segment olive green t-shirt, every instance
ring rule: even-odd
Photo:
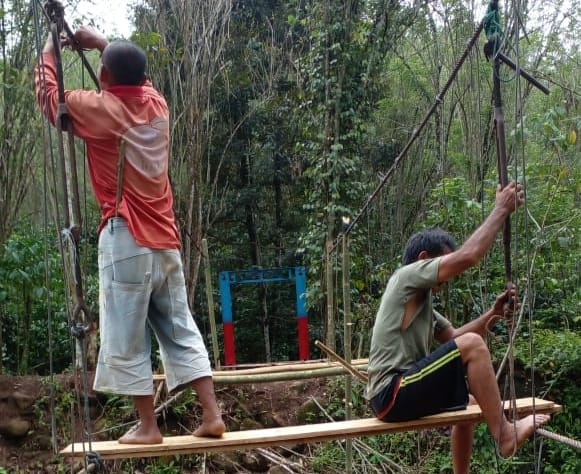
[[[452,324],[433,309],[431,288],[438,286],[438,267],[441,257],[437,258],[420,260],[400,268],[393,274],[388,282],[377,313],[372,335],[368,367],[368,382],[366,396],[370,400],[383,390],[390,382],[394,375],[406,371],[417,361],[429,354],[435,335]],[[410,324],[404,331],[401,328],[406,302],[415,299],[415,310]]]

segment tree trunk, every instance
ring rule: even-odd
[[[189,301],[191,307],[195,299],[202,257],[201,242],[210,224],[212,211],[216,206],[215,174],[220,171],[220,164],[210,166],[207,155],[208,145],[212,136],[212,107],[211,94],[213,85],[218,77],[222,61],[222,55],[228,35],[228,27],[232,5],[229,0],[215,0],[211,2],[188,2],[149,0],[146,8],[136,10],[136,27],[143,32],[155,32],[162,36],[160,47],[164,52],[159,63],[150,65],[153,82],[160,87],[172,108],[170,112],[172,120],[171,171],[176,210],[176,219],[181,222],[183,262]]]
[[[34,175],[31,171],[35,169],[33,165],[39,142],[39,132],[33,125],[39,123],[33,119],[38,113],[27,77],[36,57],[34,53],[30,24],[31,16],[24,2],[11,2],[5,10],[3,1],[0,10],[4,14],[0,15],[0,60],[2,75],[0,82],[0,108],[2,112],[0,116],[0,256],[2,252],[4,243],[11,233],[26,196]]]

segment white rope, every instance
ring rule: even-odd
[[[541,435],[545,437],[565,444],[571,447],[576,449],[581,450],[581,441],[575,440],[571,438],[540,428],[536,429],[536,433]]]

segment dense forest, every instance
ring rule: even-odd
[[[341,354],[367,358],[371,326],[388,277],[401,263],[402,246],[413,232],[432,225],[447,229],[460,244],[478,226],[492,206],[499,177],[494,124],[493,84],[500,75],[509,179],[525,184],[527,202],[512,218],[509,258],[522,303],[514,341],[500,325],[490,337],[490,347],[498,364],[508,351],[520,370],[538,395],[564,405],[551,428],[573,438],[581,439],[581,389],[577,382],[581,373],[581,173],[580,158],[581,100],[580,5],[565,0],[500,2],[500,50],[515,63],[493,72],[493,59],[484,52],[488,31],[477,30],[488,10],[486,2],[361,0],[214,0],[210,1],[142,0],[133,2],[132,37],[148,54],[150,78],[167,99],[172,119],[171,173],[190,304],[210,350],[223,355],[218,284],[218,272],[300,266],[306,267],[311,358],[323,357],[312,343],[318,338]],[[39,1],[0,0],[0,374],[45,376],[70,370],[72,362],[70,277],[60,235],[65,183],[60,182],[56,132],[43,119],[35,104],[32,73],[48,31]],[[232,287],[237,362],[245,365],[298,360],[294,284],[290,283]],[[505,284],[506,251],[500,238],[483,263],[448,285],[436,304],[457,325],[468,321],[489,307]],[[94,318],[98,307],[96,232],[99,216],[86,176],[82,142],[76,144],[82,223],[79,249],[86,303]],[[448,451],[404,435],[388,443],[405,472],[442,472],[449,468]],[[531,472],[532,450],[498,467],[483,428],[476,443],[478,472]],[[561,444],[546,444],[543,453],[543,473],[572,473],[581,470],[579,452]],[[78,55],[66,49],[63,53],[66,89],[94,87]],[[330,445],[312,472],[340,472],[324,466],[338,460]],[[210,314],[216,314],[218,347],[212,347]],[[420,443],[433,451],[429,461],[412,453]],[[547,95],[522,75],[523,70],[551,91]],[[354,406],[361,406],[361,390],[353,387]],[[87,52],[86,58],[96,71],[99,57]],[[352,321],[347,332],[343,324],[347,315]]]

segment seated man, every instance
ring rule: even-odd
[[[509,422],[504,415],[502,403],[489,352],[483,337],[488,329],[505,316],[511,299],[517,299],[514,287],[498,296],[493,307],[478,318],[457,329],[433,308],[432,292],[438,290],[442,284],[477,264],[489,250],[505,220],[525,199],[520,185],[511,183],[503,189],[497,189],[495,207],[485,221],[457,251],[449,234],[439,229],[428,229],[414,235],[408,240],[404,254],[404,265],[392,275],[384,292],[373,329],[368,367],[369,379],[366,394],[377,417],[389,422],[409,420],[445,411],[465,408],[469,401],[469,392],[480,406],[485,420],[502,456],[511,456],[533,433],[535,428],[549,420],[547,415],[531,415],[515,422]],[[473,440],[473,424],[456,424],[452,429],[451,446],[455,473],[468,473]],[[443,345],[429,353],[434,338]]]

